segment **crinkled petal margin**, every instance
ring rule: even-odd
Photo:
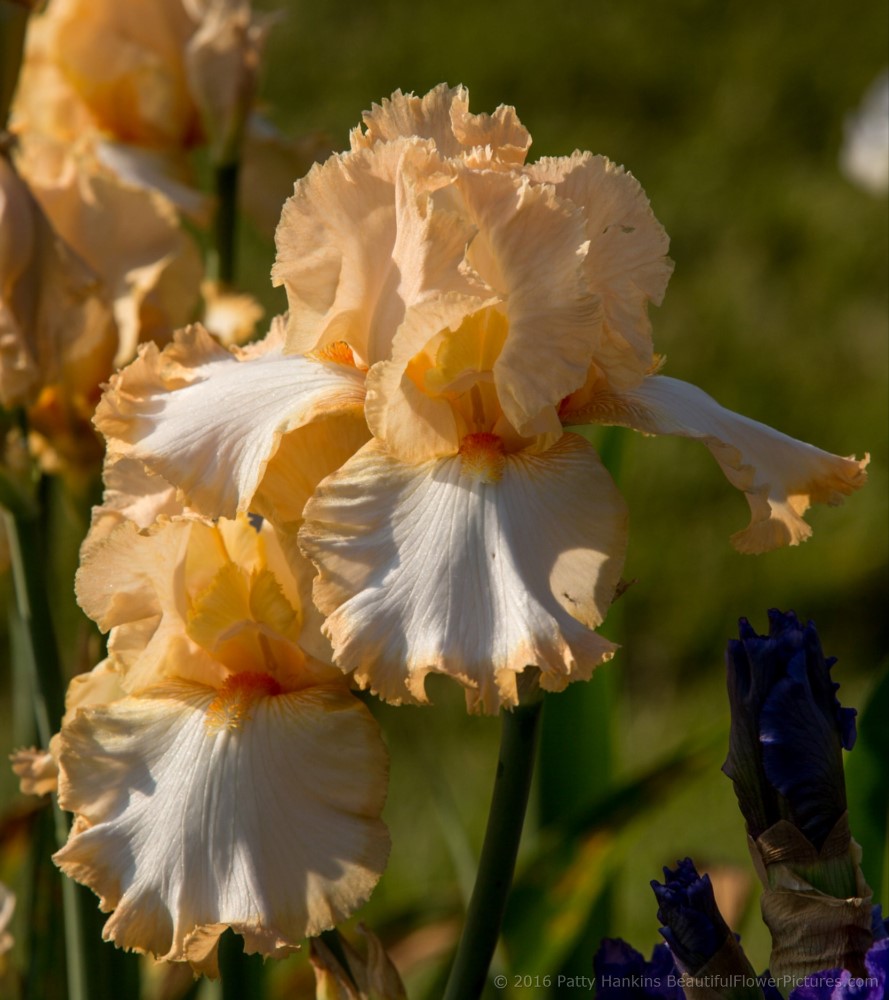
[[[215,689],[185,682],[170,682],[113,704],[83,710],[61,731],[60,804],[78,815],[67,844],[53,857],[66,874],[93,889],[101,898],[102,911],[115,910],[105,925],[104,937],[125,948],[151,953],[166,961],[190,961],[196,971],[216,975],[216,942],[227,926],[245,937],[245,950],[280,957],[299,947],[300,939],[333,926],[368,898],[386,863],[390,840],[380,817],[387,781],[387,759],[377,725],[363,705],[340,684],[260,697],[237,727],[212,725]]]
[[[543,454],[518,453],[506,457],[500,482],[487,484],[463,471],[461,456],[435,458],[416,465],[403,463],[372,441],[322,484],[307,507],[299,544],[320,570],[315,585],[315,602],[328,617],[325,626],[339,667],[353,673],[357,683],[393,703],[425,701],[424,678],[430,671],[450,675],[466,687],[469,708],[489,712],[517,704],[517,675],[529,666],[539,668],[542,688],[561,691],[572,680],[588,679],[596,665],[613,654],[613,645],[590,630],[600,623],[614,595],[626,550],[627,517],[624,502],[594,450],[581,438],[568,434]]]
[[[229,516],[250,509],[269,464],[285,435],[318,419],[352,414],[359,419],[364,401],[364,373],[351,365],[285,353],[279,335],[243,351],[231,352],[219,346],[199,324],[178,333],[174,343],[161,352],[150,344],[135,362],[114,377],[96,412],[96,425],[108,438],[109,454],[133,457],[181,490],[190,506],[209,516]]]
[[[785,545],[796,545],[810,537],[812,529],[801,517],[812,503],[840,504],[845,496],[864,486],[869,458],[838,457],[722,407],[698,387],[666,376],[651,376],[636,388],[625,392],[601,393],[570,419],[572,423],[591,422],[627,426],[647,434],[669,434],[703,441],[715,457],[730,483],[745,493],[752,513],[748,527],[732,536],[733,545],[742,553],[759,553]]]

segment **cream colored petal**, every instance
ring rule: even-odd
[[[121,947],[150,952],[167,961],[191,961],[196,970],[215,976],[217,938],[229,926],[245,937],[245,950],[280,957],[299,947],[300,940],[335,925],[368,898],[386,863],[389,838],[379,817],[386,791],[387,761],[377,725],[363,705],[342,686],[275,694],[258,687],[238,715],[226,717],[218,705],[226,693],[187,683],[171,683],[107,707],[82,710],[62,733],[60,804],[77,814],[77,823],[65,847],[54,856],[61,869],[99,894],[103,911],[113,910],[103,935]]]
[[[560,201],[547,186],[533,186],[518,177],[504,174],[464,172],[459,184],[469,212],[480,232],[469,247],[468,262],[504,301],[509,321],[509,337],[494,367],[495,384],[505,416],[521,435],[544,433],[551,429],[543,414],[583,383],[601,333],[601,318],[596,297],[589,292],[582,271],[587,239],[581,213],[566,201]]]
[[[596,349],[595,360],[615,388],[624,388],[637,384],[654,363],[650,323],[647,313],[648,301],[661,304],[672,270],[672,262],[666,257],[670,239],[655,217],[643,189],[634,176],[604,157],[577,152],[570,157],[545,158],[529,166],[526,171],[535,181],[553,184],[559,197],[568,199],[583,211],[589,245],[584,267],[590,289],[601,299],[605,336]]]
[[[442,207],[434,210],[428,195],[452,180],[428,144],[416,139],[402,139],[395,142],[330,158],[297,183],[293,195],[285,204],[276,235],[277,258],[272,272],[274,283],[286,286],[290,308],[288,349],[301,353],[337,341],[346,341],[368,365],[388,357],[391,342],[407,308],[425,296],[442,291],[466,289],[466,280],[458,270],[472,227],[456,212]]]
[[[600,396],[591,403],[581,419],[631,427],[644,433],[678,435],[703,441],[714,455],[730,483],[745,493],[752,512],[749,526],[731,537],[734,545],[740,552],[759,553],[784,545],[796,545],[808,538],[812,529],[801,517],[812,503],[839,504],[844,497],[863,486],[867,477],[864,469],[869,461],[835,456],[726,409],[697,387],[669,377],[653,376],[631,391]]]
[[[355,673],[355,681],[392,702],[425,701],[424,678],[428,672],[448,673],[466,687],[469,706],[489,712],[517,703],[516,677],[529,664],[541,670],[540,686],[559,691],[572,680],[585,679],[615,647],[590,630],[601,622],[617,586],[626,542],[626,513],[623,501],[590,445],[570,433],[546,453],[506,455],[498,482],[489,483],[462,466],[461,456],[427,461],[415,466],[403,464],[373,441],[321,485],[307,508],[300,543],[319,569],[314,600],[328,616],[326,626],[339,667]]]
[[[446,157],[459,156],[477,147],[490,147],[494,156],[505,162],[522,164],[532,138],[519,121],[514,108],[500,105],[493,115],[469,113],[469,94],[465,87],[451,88],[441,83],[421,98],[411,94],[405,95],[400,90],[362,116],[365,129],[356,128],[351,137],[353,150],[404,137],[416,136],[433,140],[439,152]]]
[[[360,411],[364,397],[364,373],[352,366],[285,354],[276,338],[243,353],[230,353],[216,344],[199,325],[180,332],[172,345],[160,353],[149,344],[138,360],[114,377],[96,413],[96,426],[107,436],[110,452],[136,458],[182,491],[189,505],[211,516],[231,516],[250,507],[265,472],[285,434],[329,414]]]

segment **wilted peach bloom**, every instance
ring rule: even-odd
[[[422,98],[398,94],[366,115],[349,151],[313,168],[283,209],[274,276],[288,291],[286,347],[254,345],[253,354],[215,355],[192,333],[159,357],[149,350],[113,383],[96,420],[113,453],[135,458],[179,488],[193,505],[208,515],[251,509],[300,528],[299,543],[320,571],[313,590],[337,664],[360,684],[392,702],[425,700],[424,678],[430,671],[448,674],[466,686],[469,706],[489,711],[518,701],[517,677],[530,665],[547,691],[587,677],[614,647],[594,633],[614,596],[626,547],[626,506],[591,445],[564,427],[594,421],[702,439],[751,504],[752,522],[733,541],[750,552],[801,541],[810,531],[801,516],[811,502],[835,502],[864,483],[863,462],[832,456],[723,409],[697,388],[659,374],[646,306],[661,299],[671,270],[665,235],[635,178],[607,160],[587,153],[523,164],[530,138],[510,108],[490,116],[469,114],[466,90],[439,87]],[[329,420],[362,399],[371,440],[327,451]],[[270,491],[290,475],[300,482],[295,489]]]
[[[338,671],[315,657],[304,639],[317,626],[303,603],[312,569],[288,564],[269,524],[256,528],[245,518],[213,524],[183,515],[142,530],[124,519],[85,550],[76,588],[83,607],[110,635],[108,664],[96,670],[115,671],[120,694],[81,705],[67,716],[57,742],[60,805],[76,814],[68,844],[54,856],[63,871],[100,894],[102,910],[113,910],[103,935],[121,947],[149,952],[165,960],[190,962],[195,970],[215,976],[217,940],[228,926],[244,937],[246,951],[281,957],[299,946],[300,939],[333,926],[366,900],[385,866],[389,838],[380,817],[387,781],[387,757],[375,722]]]

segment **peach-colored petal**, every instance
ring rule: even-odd
[[[230,673],[249,670],[271,673],[290,689],[309,683],[325,682],[337,674],[329,664],[329,647],[318,659],[319,644],[311,634],[311,650],[302,650],[304,636],[321,628],[316,615],[304,615],[313,573],[305,559],[287,559],[274,529],[267,522],[257,530],[246,518],[210,523],[184,516],[172,521],[160,521],[144,531],[125,520],[84,549],[76,580],[77,601],[104,632],[110,629],[109,652],[123,672],[122,683],[130,693],[170,676],[212,684],[221,683]]]
[[[322,417],[359,412],[364,400],[364,373],[349,364],[283,353],[280,337],[274,336],[241,352],[230,352],[219,346],[198,324],[178,333],[175,342],[162,352],[148,344],[137,361],[115,376],[96,414],[96,426],[106,435],[110,451],[141,460],[148,468],[182,490],[189,505],[211,516],[230,515],[256,506],[254,500],[268,466],[285,435]]]
[[[78,815],[67,845],[54,856],[61,869],[99,894],[103,911],[115,910],[105,925],[104,936],[121,947],[150,952],[167,961],[190,961],[197,971],[216,975],[216,942],[227,926],[245,937],[245,950],[280,957],[299,947],[300,939],[333,926],[368,898],[386,862],[389,838],[379,817],[385,795],[387,764],[378,728],[366,708],[342,685],[287,692],[253,674],[240,687],[217,689],[175,681],[107,706],[81,710],[61,733],[60,804]]]
[[[654,361],[647,307],[649,301],[660,304],[672,271],[672,262],[666,257],[670,239],[655,217],[643,189],[633,176],[604,157],[577,152],[570,157],[546,158],[527,167],[527,174],[536,181],[553,184],[558,196],[569,200],[583,211],[589,249],[584,261],[584,268],[590,290],[599,296],[603,312],[605,336],[596,348],[595,361],[616,388],[636,385],[651,367]]]
[[[458,270],[472,226],[455,211],[432,207],[430,194],[453,180],[429,145],[418,139],[402,139],[329,159],[297,183],[293,196],[286,202],[276,236],[278,255],[272,272],[274,283],[286,286],[290,307],[288,347],[295,352],[309,351],[336,341],[346,341],[368,366],[389,356],[392,339],[408,307],[433,293],[466,289],[468,283]]]
[[[669,377],[651,376],[634,389],[621,393],[601,393],[572,422],[586,421],[627,426],[649,434],[670,434],[702,440],[717,460],[730,483],[745,493],[752,512],[749,526],[732,536],[733,545],[741,552],[758,553],[784,545],[796,545],[808,538],[812,529],[801,517],[812,503],[839,504],[845,496],[862,487],[867,479],[864,469],[869,459],[841,458],[790,437],[767,426],[723,408],[699,388]]]
[[[366,129],[356,128],[351,135],[352,149],[362,148],[403,137],[416,137],[432,139],[440,153],[446,157],[458,157],[479,147],[490,147],[493,155],[504,162],[522,164],[532,138],[519,121],[514,108],[502,105],[491,115],[469,113],[469,94],[465,87],[450,88],[445,84],[440,84],[421,98],[411,94],[405,95],[399,90],[361,116]]]
[[[574,435],[567,435],[546,453],[505,455],[495,468],[485,468],[484,455],[433,459],[416,466],[402,463],[373,441],[321,485],[308,507],[299,542],[321,572],[315,586],[315,603],[329,616],[325,625],[339,667],[355,673],[355,681],[393,703],[425,700],[424,679],[428,672],[447,673],[466,686],[469,706],[489,712],[517,702],[516,678],[528,665],[539,668],[541,687],[558,691],[574,680],[588,678],[596,665],[611,654],[614,646],[591,631],[602,619],[612,599],[622,564],[627,533],[624,502],[591,447]]]
[[[51,752],[36,748],[22,748],[9,755],[12,771],[19,779],[19,787],[22,794],[41,796],[56,791],[58,774],[56,762]]]
[[[442,395],[428,394],[409,376],[407,369],[412,357],[445,331],[458,329],[465,318],[494,303],[450,292],[411,309],[397,335],[393,347],[395,360],[379,362],[367,374],[365,414],[368,425],[375,437],[384,443],[391,452],[407,462],[417,462],[435,456],[456,453],[459,447],[460,434],[450,403]]]
[[[526,180],[501,173],[464,171],[459,185],[469,212],[479,231],[469,248],[467,260],[489,287],[504,300],[509,322],[509,335],[494,367],[494,378],[503,412],[520,434],[542,433],[550,429],[546,414],[559,400],[583,383],[600,334],[601,320],[598,302],[587,286],[582,268],[587,245],[582,214],[568,202],[559,200],[548,186],[531,186]]]
[[[161,343],[169,339],[174,329],[188,321],[196,308],[202,268],[196,241],[184,231],[172,202],[156,191],[134,186],[104,167],[90,154],[75,155],[67,148],[40,136],[24,136],[21,142],[18,162],[54,228],[102,279],[113,297],[118,339],[112,365],[118,367],[134,358],[138,342],[152,339]]]
[[[108,536],[112,529],[124,521],[131,521],[140,529],[148,528],[161,517],[169,518],[184,513],[185,509],[178,497],[176,489],[160,476],[149,473],[140,461],[127,457],[106,455],[103,471],[104,490],[102,504],[93,507],[90,528],[81,548],[81,560],[85,560],[87,551],[94,545]]]
[[[47,15],[54,27],[50,55],[90,111],[98,127],[124,141],[150,146],[190,146],[200,137],[199,113],[189,93],[183,57],[184,49],[196,26],[179,0],[130,0],[124,5],[111,0],[55,0]]]
[[[218,163],[234,162],[238,160],[243,131],[255,94],[261,49],[265,34],[262,25],[253,19],[249,0],[211,0],[189,4],[200,17],[198,27],[185,48],[184,63],[191,95],[201,112],[204,130],[207,135],[213,160]]]
[[[264,309],[254,297],[248,294],[233,292],[221,286],[216,282],[204,281],[200,287],[204,301],[203,326],[226,346],[242,344],[252,339],[257,326],[264,313]]]
[[[64,432],[91,407],[99,381],[107,377],[117,345],[107,294],[98,276],[54,231],[30,190],[5,158],[0,157],[0,350],[0,404],[7,407],[37,402],[41,391],[48,393],[43,413],[37,415],[37,423],[44,426],[54,422]]]

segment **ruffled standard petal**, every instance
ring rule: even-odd
[[[509,335],[494,367],[494,380],[504,415],[520,434],[530,435],[550,430],[545,414],[564,397],[583,384],[601,334],[601,316],[598,300],[586,284],[582,267],[588,243],[581,214],[570,202],[559,200],[549,186],[533,186],[521,177],[499,173],[466,171],[459,184],[469,212],[479,231],[469,248],[466,260],[493,291],[503,299],[509,322]]]
[[[514,108],[502,105],[491,115],[469,113],[469,93],[465,87],[450,87],[440,84],[422,97],[398,91],[361,116],[365,129],[357,128],[350,134],[352,149],[368,147],[380,142],[389,142],[397,138],[414,136],[433,140],[438,151],[445,157],[458,157],[480,147],[489,147],[493,156],[506,163],[521,164],[531,143],[531,136],[518,119]]]
[[[602,393],[592,399],[570,422],[596,422],[630,427],[648,434],[668,434],[702,440],[717,460],[730,483],[745,493],[752,513],[749,525],[730,540],[743,553],[758,553],[784,545],[796,545],[808,538],[813,530],[801,517],[812,503],[839,504],[844,497],[865,485],[868,456],[861,460],[836,456],[726,409],[697,387],[673,378],[652,375],[634,389],[619,393]]]
[[[570,201],[583,211],[589,247],[584,263],[584,270],[591,290],[600,298],[604,321],[604,336],[596,349],[595,360],[613,386],[624,388],[637,384],[654,363],[650,321],[647,314],[647,303],[661,304],[672,270],[672,263],[667,257],[669,238],[653,213],[644,191],[635,177],[603,156],[577,152],[569,157],[545,158],[529,166],[526,171],[535,181],[553,184],[557,195]]]
[[[354,673],[355,681],[392,702],[425,701],[424,678],[430,671],[451,675],[467,688],[468,706],[489,712],[517,703],[516,677],[527,666],[539,667],[541,687],[560,691],[572,680],[587,679],[596,665],[611,655],[614,646],[591,631],[602,619],[615,593],[627,541],[625,503],[591,447],[575,435],[566,435],[546,453],[504,455],[496,470],[486,469],[483,455],[445,457],[414,465],[402,463],[373,441],[321,485],[307,508],[299,543],[321,571],[315,586],[315,603],[329,616],[325,625],[339,667]]]
[[[219,346],[198,324],[179,332],[174,343],[161,352],[149,344],[138,360],[114,377],[96,412],[96,425],[108,438],[109,452],[135,458],[181,490],[190,505],[210,516],[229,516],[251,508],[263,513],[260,491],[263,478],[283,439],[318,420],[334,417],[358,426],[347,444],[350,448],[363,432],[364,373],[350,364],[283,353],[282,338],[274,332],[262,343],[233,353]],[[332,441],[330,451],[318,457],[325,475],[350,455]],[[289,519],[299,517],[296,490]]]
[[[429,143],[414,138],[401,140],[329,158],[296,184],[293,196],[286,202],[276,234],[277,256],[272,272],[274,284],[284,284],[289,301],[288,348],[294,352],[307,352],[336,341],[346,341],[369,366],[389,356],[390,343],[408,308],[429,294],[466,289],[467,283],[458,268],[472,233],[471,224],[450,208],[431,206],[430,195],[454,179]]]
[[[277,692],[271,679],[251,675],[240,692],[174,681],[112,705],[82,710],[61,734],[60,805],[78,814],[68,842],[54,857],[64,872],[100,895],[102,911],[115,910],[103,929],[105,938],[124,948],[150,952],[167,961],[190,961],[197,971],[216,975],[216,942],[227,926],[245,937],[245,950],[280,957],[299,947],[300,939],[333,926],[367,899],[386,864],[389,837],[379,817],[385,795],[388,764],[378,728],[366,708],[343,687],[320,687],[297,692]]]

